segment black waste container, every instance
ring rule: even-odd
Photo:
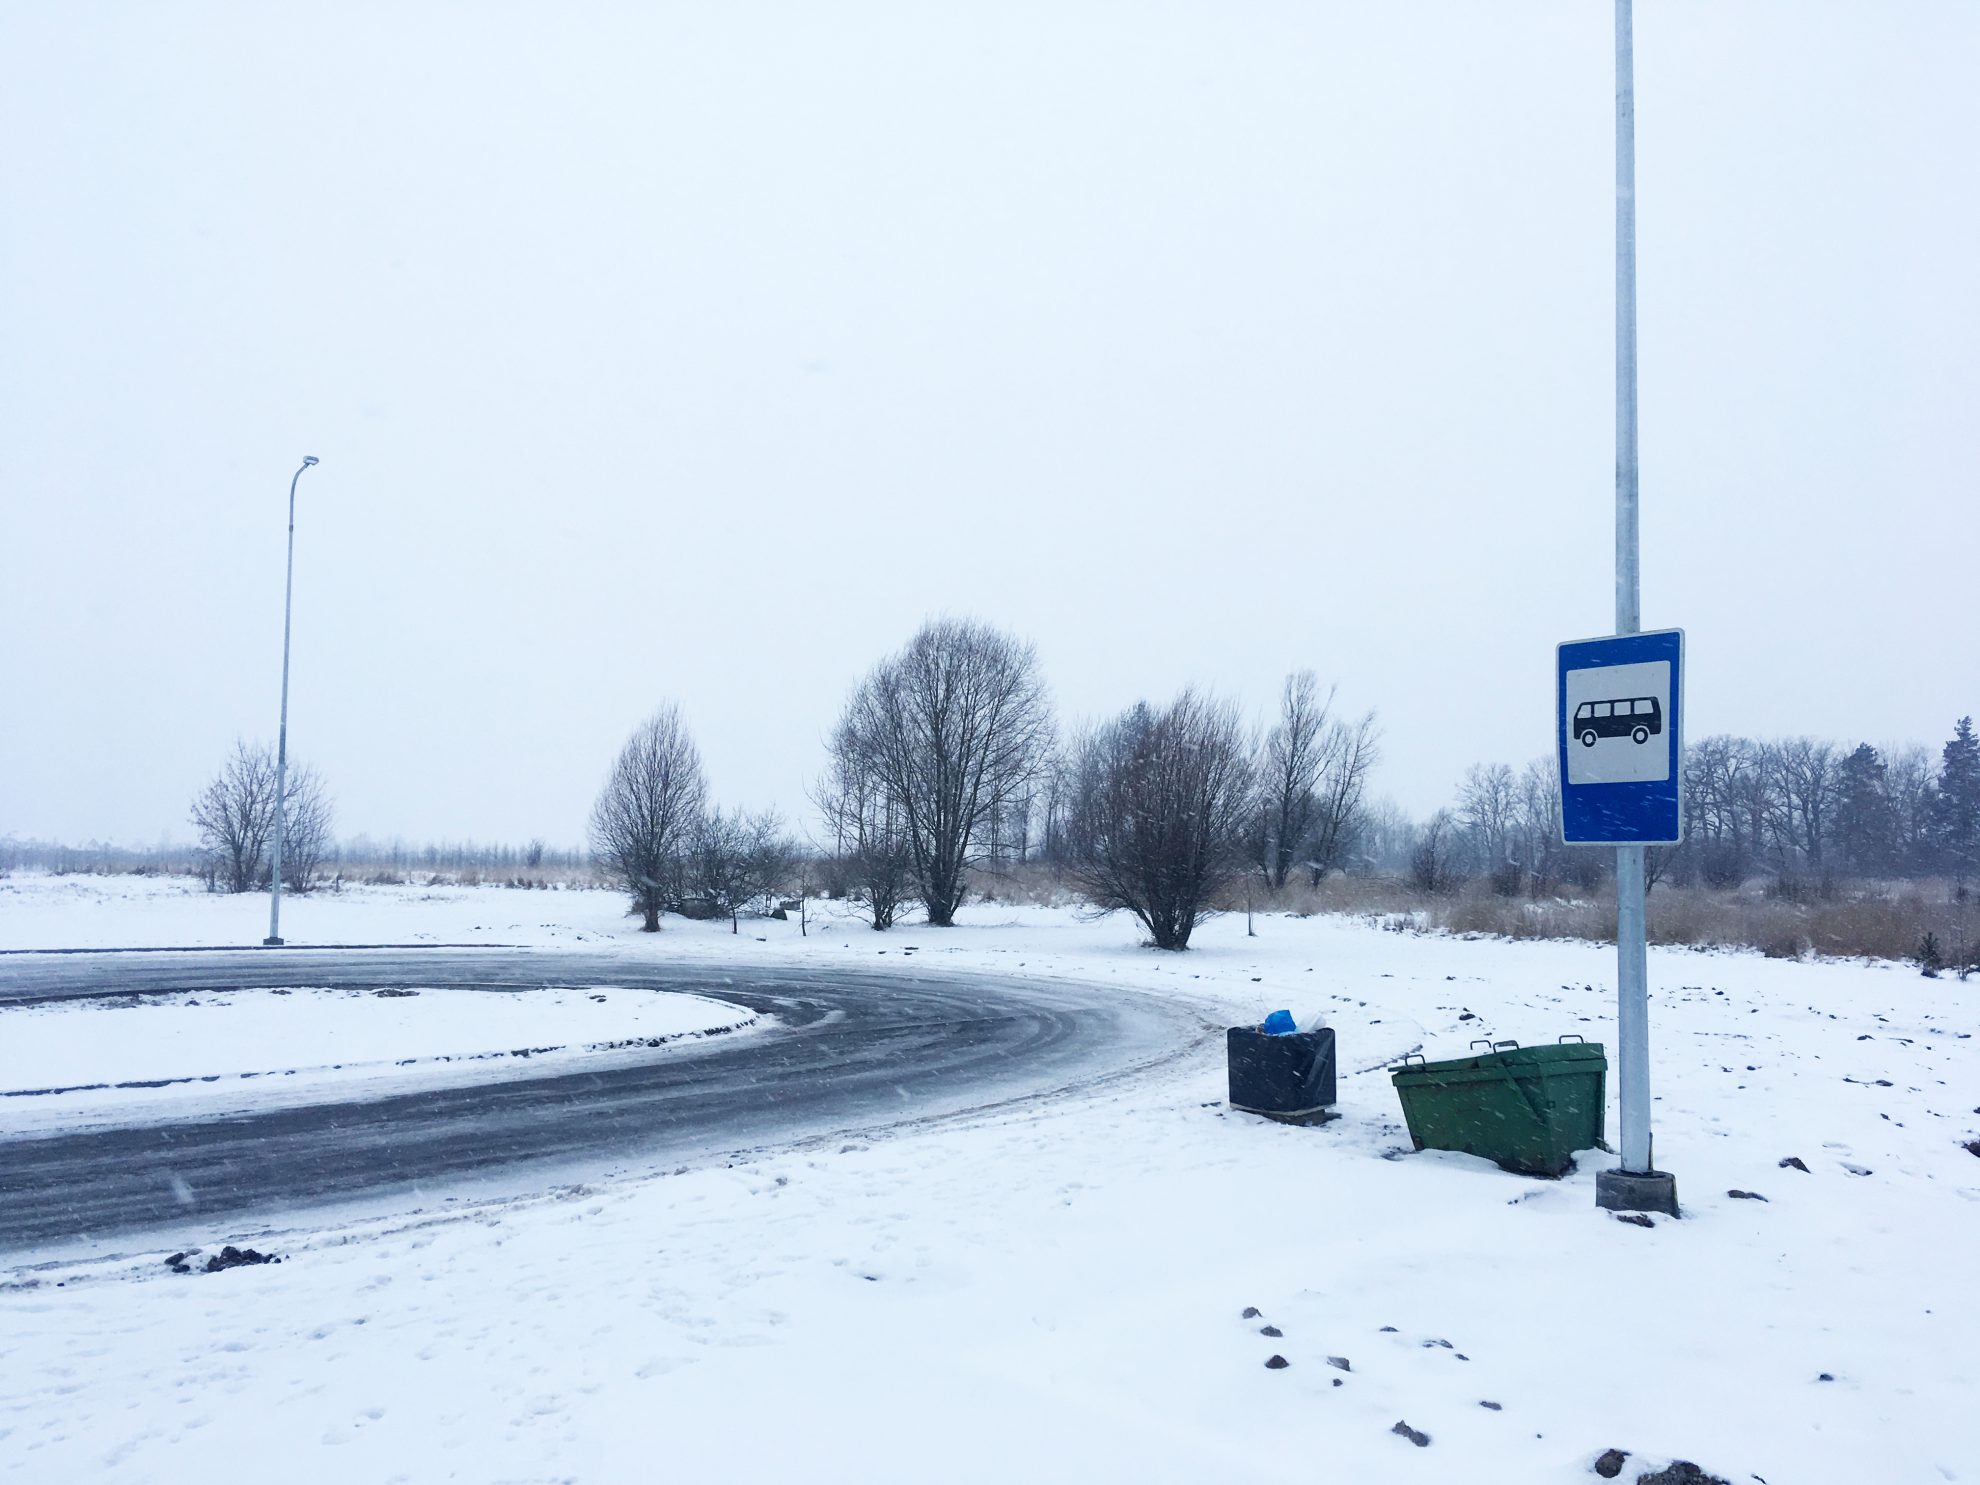
[[[1276,1035],[1252,1027],[1232,1027],[1226,1032],[1230,1107],[1291,1122],[1320,1122],[1329,1117],[1327,1110],[1336,1100],[1335,1032],[1330,1028]]]

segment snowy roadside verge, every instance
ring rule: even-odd
[[[519,990],[419,987],[359,989],[308,986],[169,992],[12,1005],[0,1001],[0,1137],[218,1115],[243,1109],[375,1096],[452,1083],[539,1074],[546,1063],[559,1070],[605,1055],[638,1056],[693,1040],[766,1028],[771,1019],[742,1006],[706,996],[604,984]]]
[[[1345,1039],[1339,1124],[1287,1130],[1226,1111],[1215,1042],[1166,1071],[938,1124],[859,1133],[504,1202],[455,1202],[411,1219],[239,1234],[188,1228],[184,1244],[249,1241],[286,1262],[211,1276],[174,1274],[163,1257],[18,1269],[0,1295],[0,1449],[28,1478],[180,1480],[277,1467],[301,1482],[446,1475],[607,1485],[636,1475],[660,1437],[678,1477],[869,1481],[1278,1481],[1291,1458],[1357,1481],[1574,1485],[1606,1449],[1629,1450],[1625,1481],[1678,1456],[1733,1481],[1972,1481],[1980,1427],[1960,1402],[1980,1379],[1964,1339],[1980,1321],[1980,1297],[1962,1278],[1980,1165],[1960,1148],[1977,1045],[1944,987],[1880,969],[1787,965],[1747,955],[1655,954],[1661,1151],[1679,1174],[1687,1218],[1642,1231],[1594,1210],[1593,1162],[1559,1183],[1509,1176],[1469,1157],[1412,1153],[1376,1052],[1393,1039],[1580,1030],[1612,1044],[1611,956],[1593,948],[1404,936],[1320,921],[1212,924],[1191,956],[1149,956],[1116,926],[1026,913],[957,931],[736,945],[681,932],[672,951],[899,957],[1114,984],[1122,994],[1213,995],[1246,1017],[1257,1003],[1318,1001]]]
[[[1354,1481],[1577,1485],[1606,1449],[1630,1450],[1624,1482],[1675,1456],[1736,1482],[1980,1482],[1972,1238],[1980,1212],[1980,1038],[1966,991],[1898,968],[1652,948],[1657,1156],[1678,1175],[1685,1220],[1633,1228],[1594,1209],[1594,1158],[1559,1183],[1513,1177],[1464,1156],[1412,1153],[1383,1063],[1409,1044],[1457,1055],[1475,1035],[1545,1041],[1570,1030],[1614,1049],[1613,951],[1598,945],[1392,933],[1344,919],[1218,919],[1179,957],[1138,949],[1133,925],[1044,909],[973,903],[962,927],[873,933],[854,920],[707,926],[671,920],[657,937],[611,923],[595,976],[656,957],[722,966],[919,964],[1109,987],[1119,995],[1212,1001],[1235,1023],[1279,1007],[1323,1011],[1342,1037],[1341,1121],[1322,1130],[1285,1129],[1228,1112],[1217,1039],[1160,1071],[956,1118],[640,1170],[526,1201],[434,1201],[415,1219],[235,1232],[192,1224],[147,1258],[16,1267],[0,1285],[0,1478],[181,1481],[277,1470],[296,1483],[401,1477],[620,1482],[650,1468],[657,1440],[680,1479],[1280,1481],[1292,1465]],[[174,1275],[161,1260],[177,1247],[247,1240],[286,1262],[212,1275]],[[487,892],[431,907],[436,934],[491,921]],[[619,911],[599,894],[567,894],[557,907]]]

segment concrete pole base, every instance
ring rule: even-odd
[[[279,937],[270,936],[263,940],[263,946],[273,947],[284,946],[285,940]]]
[[[1615,1168],[1597,1172],[1596,1203],[1599,1209],[1623,1212],[1654,1212],[1677,1218],[1679,1214],[1674,1175],[1663,1172],[1631,1172]]]

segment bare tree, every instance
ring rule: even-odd
[[[634,910],[642,915],[642,931],[657,932],[671,868],[701,815],[704,791],[699,753],[675,704],[664,705],[634,732],[621,751],[591,813],[591,840],[595,859],[630,894]]]
[[[1319,778],[1311,826],[1305,846],[1305,863],[1313,885],[1317,887],[1329,871],[1341,868],[1365,823],[1364,802],[1368,780],[1379,757],[1379,732],[1374,711],[1354,720],[1336,719],[1329,723],[1322,745]]]
[[[843,721],[831,744],[832,762],[827,775],[815,788],[813,795],[832,841],[832,867],[836,876],[866,909],[870,925],[878,932],[892,927],[901,908],[913,899],[914,881],[912,854],[895,806],[864,761],[856,742],[847,738]]]
[[[1532,759],[1518,776],[1513,835],[1517,864],[1525,871],[1530,888],[1536,896],[1550,890],[1559,878],[1561,858],[1564,853],[1557,760],[1551,756]]]
[[[1236,708],[1186,691],[1159,712],[1142,703],[1088,735],[1076,748],[1067,828],[1071,876],[1099,910],[1129,910],[1146,926],[1157,949],[1182,950],[1216,894],[1244,870],[1242,836],[1254,808],[1252,752]]]
[[[272,836],[275,815],[276,767],[272,749],[238,740],[219,772],[195,797],[189,813],[207,863],[207,879],[216,889],[242,893],[267,884],[266,852]],[[285,796],[285,888],[305,892],[329,847],[332,813],[326,790],[314,770],[300,763],[289,770]]]
[[[1472,765],[1460,786],[1458,817],[1471,835],[1480,859],[1496,879],[1508,860],[1510,842],[1518,808],[1518,787],[1513,771],[1506,764]]]
[[[789,876],[796,853],[773,810],[755,814],[717,809],[702,816],[695,824],[685,854],[686,894],[704,899],[732,919],[732,933],[739,932],[739,915],[750,903],[774,891]]]
[[[1062,750],[1055,749],[1041,767],[1040,806],[1040,857],[1055,867],[1064,860],[1064,822],[1070,794],[1071,770],[1070,761]]]
[[[1315,791],[1320,779],[1334,688],[1322,696],[1313,670],[1303,670],[1287,676],[1283,682],[1278,719],[1268,733],[1259,770],[1261,833],[1259,863],[1273,891],[1283,888],[1288,875],[1314,824]]]
[[[1915,744],[1885,748],[1887,767],[1883,783],[1893,822],[1897,858],[1914,871],[1922,869],[1932,856],[1936,791],[1932,760],[1924,748]]]
[[[332,848],[332,806],[319,776],[311,766],[292,764],[288,770],[285,790],[283,860],[284,890],[296,894],[309,892],[321,864]],[[273,875],[268,870],[262,876]]]
[[[1426,894],[1445,895],[1455,891],[1462,881],[1455,850],[1456,820],[1449,809],[1439,809],[1421,826],[1416,846],[1411,856],[1410,873],[1412,884]]]
[[[1740,884],[1760,847],[1759,824],[1765,809],[1755,809],[1758,770],[1752,747],[1742,739],[1717,734],[1685,747],[1684,786],[1686,838],[1695,853],[1698,873],[1707,886],[1729,888]]]
[[[1050,744],[1052,724],[1033,648],[978,622],[945,619],[927,623],[900,653],[876,667],[857,687],[834,734],[834,757],[870,777],[904,838],[930,925],[950,926],[965,890],[965,873],[987,850],[993,820],[1040,768]]]
[[[1828,832],[1828,818],[1837,788],[1837,751],[1833,744],[1802,736],[1763,745],[1771,784],[1770,813],[1784,872],[1792,872],[1796,857],[1818,872],[1823,865],[1823,848]]]
[[[1392,799],[1382,798],[1365,807],[1356,830],[1357,850],[1370,866],[1379,871],[1400,873],[1406,871],[1416,846],[1420,828]]]
[[[822,824],[821,847],[827,895],[837,898],[849,890],[854,856],[874,789],[869,772],[860,767],[858,759],[845,753],[836,742],[830,748],[831,760],[825,774],[811,783],[807,791]]]
[[[219,889],[234,893],[249,891],[256,883],[273,826],[275,783],[274,761],[265,747],[252,748],[239,739],[219,772],[195,797],[189,815],[208,863],[208,881]]]

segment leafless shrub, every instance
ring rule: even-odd
[[[1147,927],[1157,949],[1184,950],[1197,920],[1210,910],[1214,895],[1242,869],[1242,838],[1253,804],[1250,752],[1237,709],[1186,691],[1159,712],[1142,703],[1084,737],[1075,749],[1073,789],[1067,824],[1070,879],[1103,911],[1128,909]]]
[[[699,753],[676,706],[667,703],[637,729],[623,747],[593,810],[591,824],[592,847],[597,861],[632,898],[632,910],[642,916],[642,931],[658,932],[671,868],[702,812],[704,789]]]
[[[286,781],[282,852],[282,871],[285,891],[300,893],[310,891],[318,876],[319,870],[332,846],[332,807],[318,775],[308,766],[289,768]]]
[[[1065,905],[1073,896],[1062,867],[1047,862],[1034,861],[1007,865],[995,872],[973,870],[969,877],[969,891],[982,902],[1048,907]]]
[[[265,747],[251,747],[239,739],[219,772],[195,797],[189,816],[211,865],[210,881],[216,890],[237,893],[248,891],[256,884],[273,827],[275,776],[274,759]]]
[[[739,932],[739,916],[746,907],[776,890],[787,879],[796,853],[776,813],[769,811],[755,814],[717,809],[704,814],[694,825],[684,857],[686,897],[708,902],[717,914],[731,917],[732,932]]]
[[[195,797],[189,813],[204,857],[203,876],[213,890],[237,893],[268,885],[267,855],[275,824],[277,762],[267,745],[250,746],[239,739],[218,773]],[[288,770],[284,790],[284,887],[291,892],[307,891],[329,847],[332,813],[327,794],[314,770],[299,764]]]
[[[1809,950],[1808,940],[1801,933],[1789,932],[1765,939],[1759,946],[1761,953],[1767,958],[1798,960],[1806,956]]]

